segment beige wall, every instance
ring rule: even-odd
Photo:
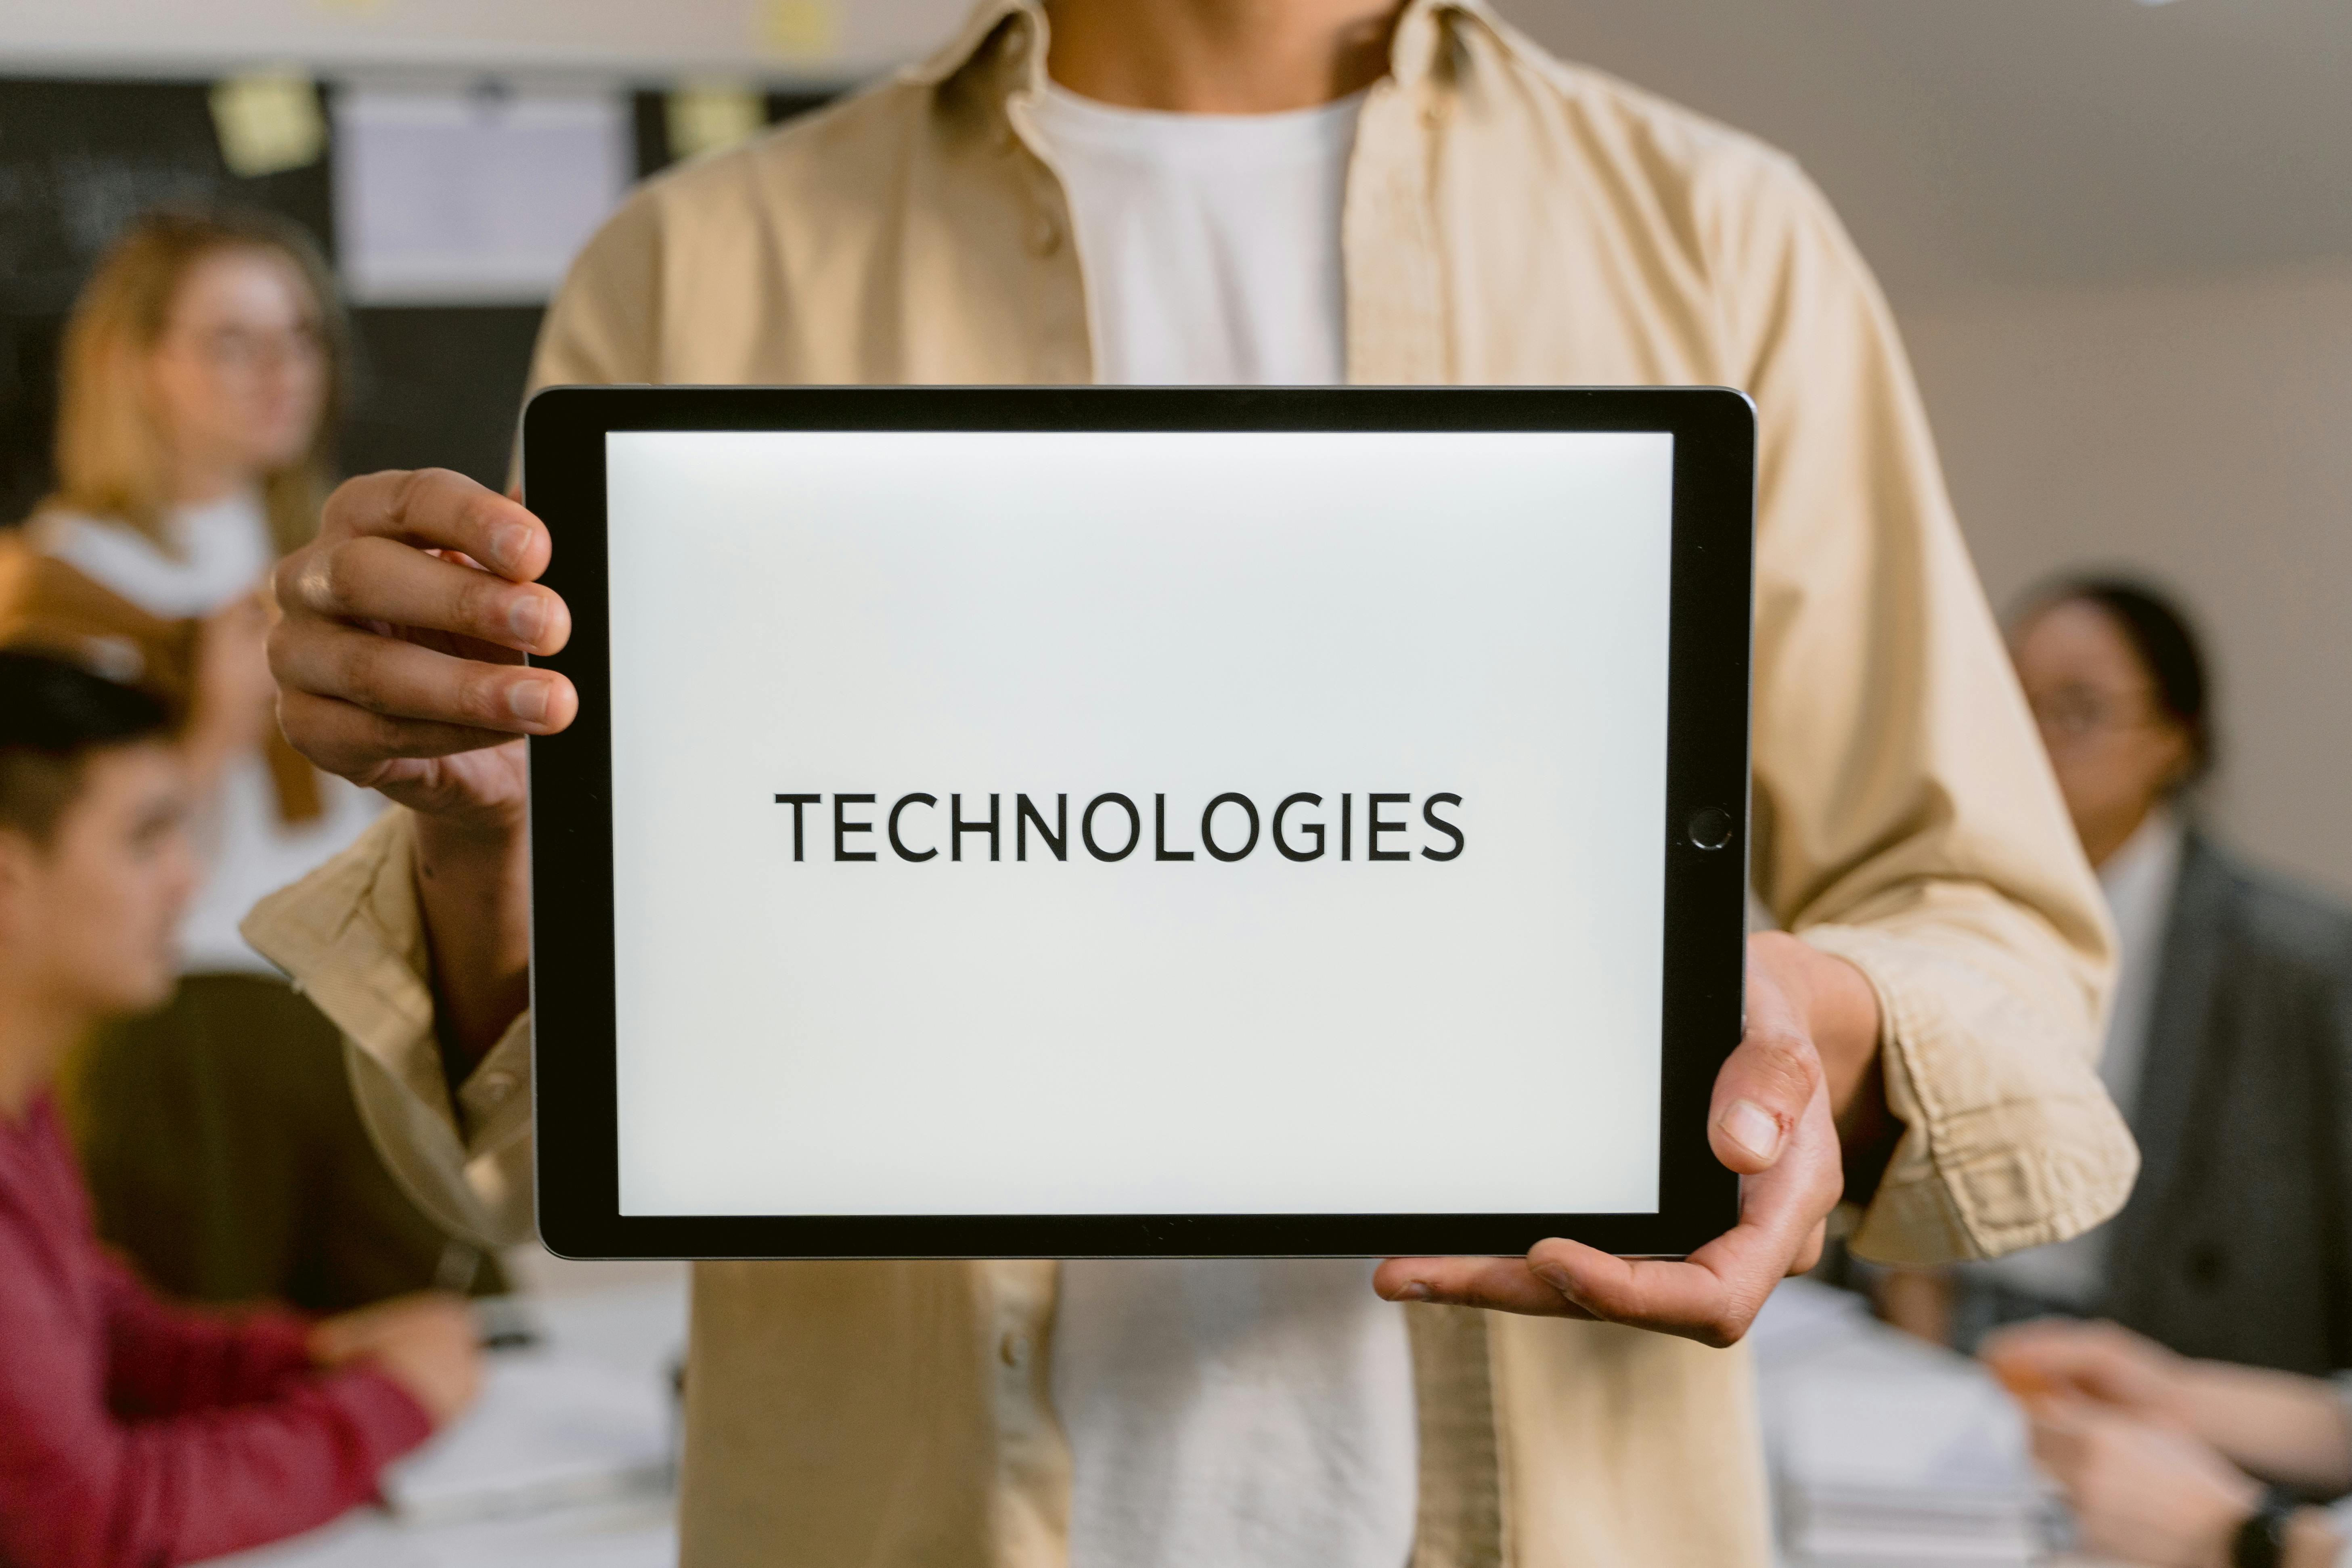
[[[2174,586],[2201,618],[2219,668],[2225,767],[2211,798],[2224,831],[2263,860],[2352,896],[2352,263],[2315,269],[1917,302],[1899,310],[1964,526],[1997,607],[2043,574],[2086,564],[2126,565]]]

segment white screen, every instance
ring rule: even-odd
[[[608,440],[620,1205],[625,1215],[1653,1212],[1656,1211],[1672,437],[1666,434],[1022,433],[613,433]],[[1080,838],[1087,804],[1114,791],[1136,803],[1141,843],[1123,860],[1097,859]],[[1202,808],[1228,791],[1249,797],[1262,829],[1245,858],[1215,860],[1201,846]],[[1067,795],[1066,861],[1033,828],[1016,859],[1017,795],[1026,793],[1051,828]],[[1286,841],[1304,853],[1319,820],[1327,853],[1293,861],[1272,844],[1274,807],[1297,793]],[[999,813],[998,856],[977,831],[949,853],[950,795],[969,823]],[[1107,804],[1094,821],[1104,851],[1129,838],[1126,813]],[[1382,805],[1384,861],[1367,858],[1371,793],[1410,796]],[[1244,810],[1225,805],[1213,828],[1228,852],[1247,837]],[[914,792],[938,797],[902,814],[903,859],[885,833],[893,803]],[[872,828],[841,842],[874,860],[835,860],[835,813]],[[1167,847],[1193,859],[1155,858],[1155,797],[1164,795]],[[812,794],[794,859],[794,811],[778,794]]]

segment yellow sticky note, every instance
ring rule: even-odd
[[[831,56],[839,42],[839,16],[836,0],[761,0],[758,22],[759,42],[770,51],[792,58],[805,59]]]
[[[231,174],[238,178],[257,178],[317,163],[326,146],[327,130],[315,85],[307,78],[290,73],[258,73],[223,80],[213,88],[209,102],[223,161]]]
[[[686,83],[667,94],[665,106],[668,148],[673,158],[684,160],[734,145],[762,130],[766,122],[765,103],[760,94],[743,84]]]

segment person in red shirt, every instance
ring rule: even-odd
[[[44,655],[0,650],[0,1561],[17,1568],[150,1568],[247,1549],[322,1523],[374,1494],[381,1469],[463,1409],[478,1388],[480,1354],[469,1314],[453,1297],[415,1296],[317,1324],[278,1311],[224,1316],[162,1302],[101,1248],[54,1101],[52,1081],[64,1053],[100,1018],[160,1004],[174,982],[173,933],[196,877],[188,840],[188,785],[161,705],[152,697]]]

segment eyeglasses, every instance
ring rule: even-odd
[[[257,371],[289,366],[310,368],[323,362],[326,351],[322,334],[315,325],[307,322],[290,329],[265,330],[236,326],[223,326],[202,331],[176,330],[165,333],[165,345],[179,344],[214,370],[234,374],[250,374]]]
[[[2079,743],[2099,735],[2147,727],[2158,721],[2153,689],[2145,687],[2126,691],[2105,690],[2083,685],[2065,685],[2028,698],[2035,720],[2049,743]]]

